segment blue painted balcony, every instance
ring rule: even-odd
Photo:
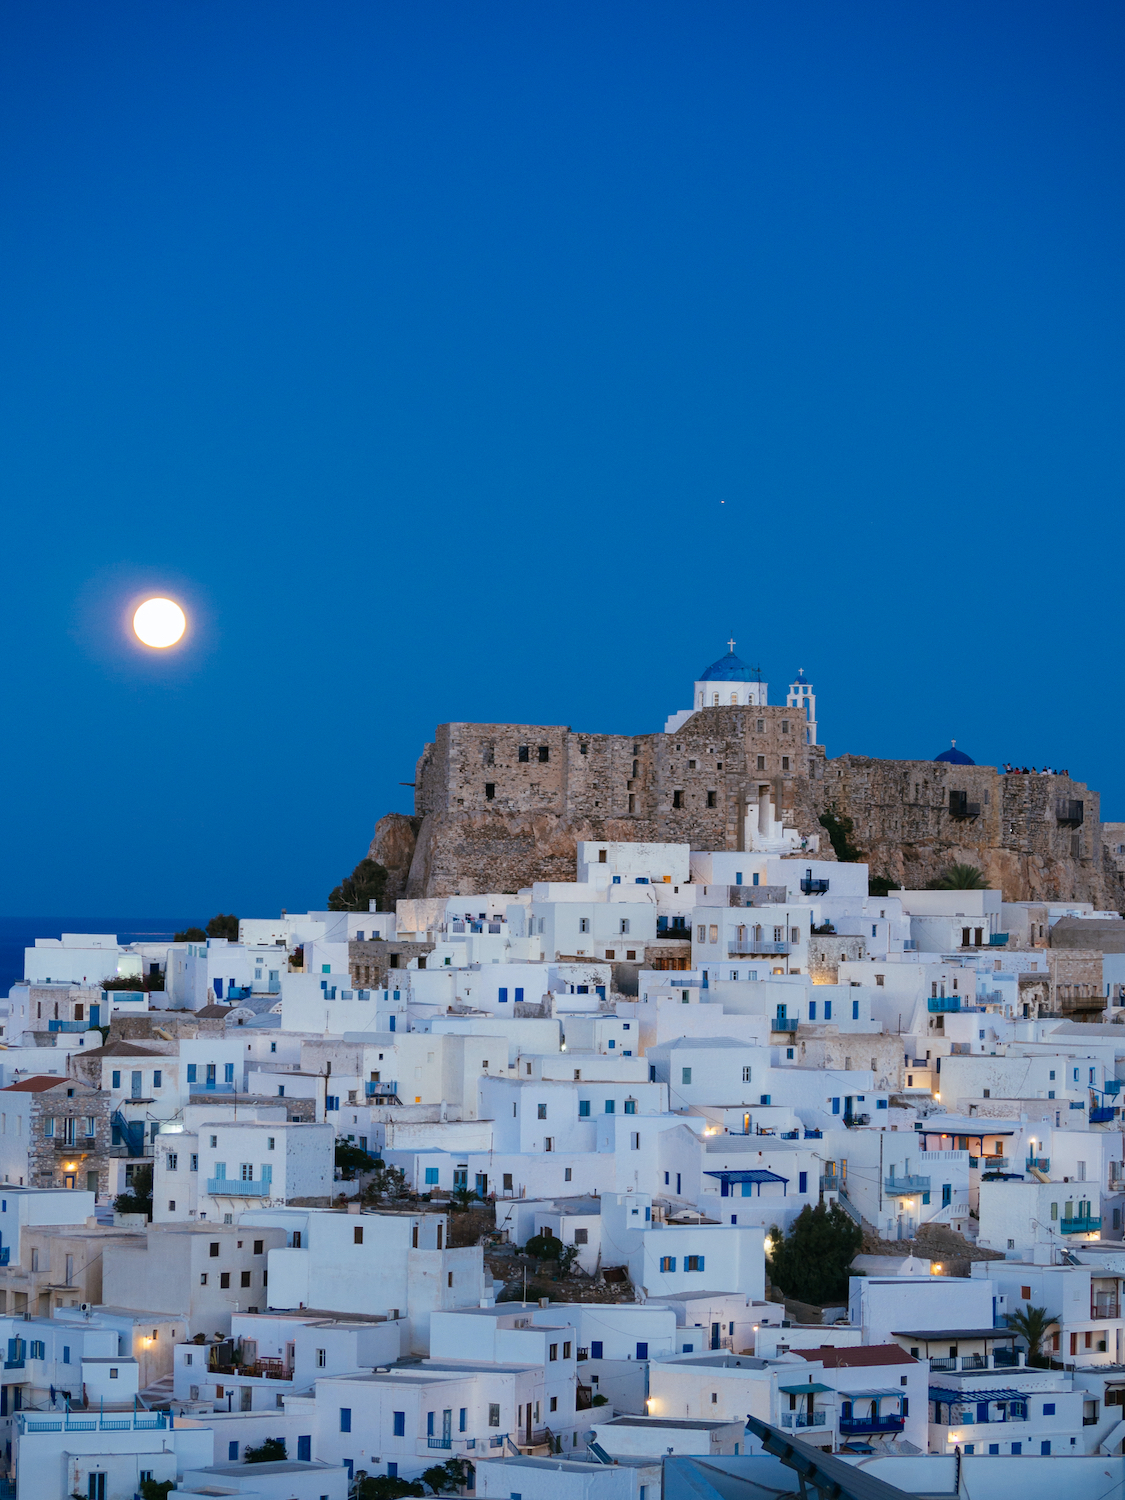
[[[450,1450],[452,1447],[452,1441],[451,1437],[428,1436],[427,1441],[427,1446],[429,1449]]]
[[[1090,1233],[1101,1231],[1101,1217],[1090,1214],[1079,1215],[1060,1219],[1060,1229],[1063,1234]]]
[[[1049,1176],[1050,1168],[1050,1158],[1041,1156],[1037,1157],[1033,1156],[1028,1156],[1025,1162],[1025,1169],[1035,1169]]]
[[[249,1197],[264,1197],[269,1195],[272,1184],[267,1182],[226,1178],[208,1178],[207,1183],[207,1190],[210,1195]]]
[[[1109,1123],[1114,1120],[1116,1112],[1115,1108],[1111,1106],[1097,1106],[1091,1108],[1089,1112],[1089,1120],[1091,1124],[1098,1124]]]
[[[928,999],[927,1004],[929,1013],[936,1014],[958,1013],[961,1008],[961,998],[958,994],[939,997],[932,997]]]
[[[770,1022],[770,1031],[782,1033],[795,1033],[798,1028],[798,1018],[775,1015]]]
[[[1009,933],[991,933],[989,937],[989,946],[1006,946],[1009,941]]]
[[[826,1412],[821,1410],[811,1412],[803,1411],[790,1411],[781,1413],[781,1424],[783,1428],[798,1428],[821,1427],[826,1425]]]
[[[394,1081],[367,1081],[364,1086],[364,1090],[366,1098],[383,1097],[398,1097],[398,1083]]]
[[[77,1021],[50,1020],[48,1026],[49,1033],[82,1033],[89,1029],[93,1023],[83,1020]]]
[[[244,986],[231,985],[227,989],[225,998],[232,1002],[250,998],[252,994],[252,989],[250,985]]]
[[[839,1428],[841,1435],[898,1433],[903,1431],[905,1420],[902,1415],[882,1415],[875,1417],[840,1417]]]
[[[826,893],[829,889],[830,880],[806,877],[800,881],[800,890],[807,895],[818,895]]]
[[[913,1196],[920,1193],[931,1191],[931,1176],[911,1175],[901,1178],[889,1177],[884,1180],[884,1195],[889,1196]]]

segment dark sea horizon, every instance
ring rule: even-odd
[[[204,926],[207,918],[191,917],[120,917],[50,917],[0,918],[0,996],[6,996],[10,988],[24,978],[24,949],[34,946],[36,938],[60,938],[62,933],[115,934],[119,942],[171,940],[175,932],[194,926]]]

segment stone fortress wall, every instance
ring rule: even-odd
[[[733,850],[747,847],[747,811],[768,801],[786,826],[819,843],[818,858],[836,857],[819,817],[828,811],[851,822],[850,840],[876,874],[909,888],[924,887],[954,860],[978,864],[1008,900],[1086,900],[1106,909],[1125,910],[1125,861],[1111,856],[1101,833],[1099,794],[1060,775],[1005,775],[990,767],[935,761],[893,761],[848,754],[829,761],[822,745],[807,745],[803,712],[778,705],[700,708],[674,732],[627,736],[578,733],[563,725],[443,724],[416,764],[414,818],[392,814],[380,820],[370,853],[391,871],[388,899],[517,890],[538,881],[572,881],[579,840],[685,842],[698,849]]]

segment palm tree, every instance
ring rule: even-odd
[[[451,1194],[452,1206],[456,1209],[466,1211],[477,1201],[478,1195],[466,1186],[455,1187]]]
[[[970,863],[954,862],[944,870],[931,886],[932,889],[956,890],[985,890],[990,888],[984,872],[978,867]]]
[[[1045,1363],[1041,1354],[1041,1345],[1052,1325],[1057,1322],[1057,1318],[1042,1307],[1035,1307],[1028,1301],[1025,1308],[1008,1314],[1007,1319],[1008,1325],[1024,1339],[1028,1346],[1028,1363],[1033,1365]]]

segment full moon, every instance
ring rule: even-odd
[[[141,642],[150,647],[163,649],[172,646],[181,639],[186,627],[186,618],[181,608],[174,602],[165,598],[150,598],[138,607],[133,618],[133,630]]]

